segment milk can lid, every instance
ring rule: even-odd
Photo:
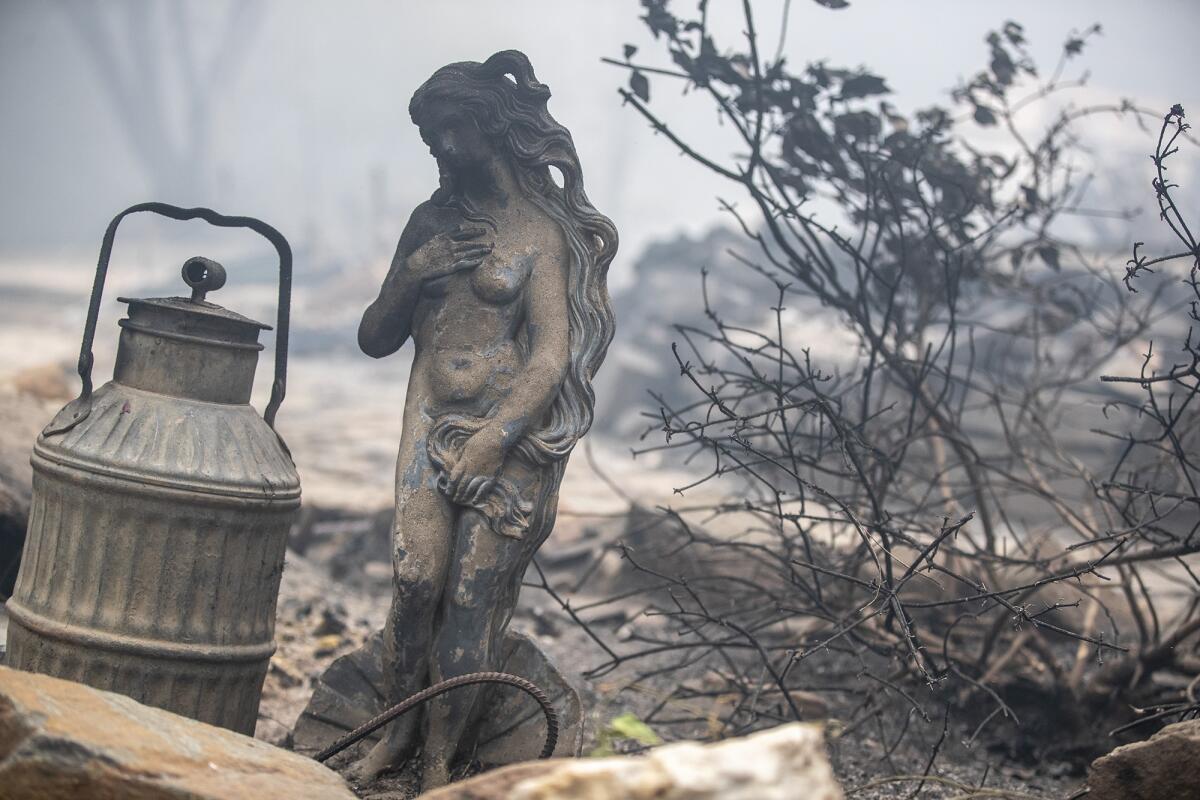
[[[272,326],[257,321],[218,305],[202,300],[198,301],[182,297],[148,298],[135,298],[117,297],[118,301],[126,303],[132,306],[136,305],[148,306],[172,311],[198,315],[215,320],[224,320],[253,327],[262,330],[271,330]]]
[[[271,330],[271,326],[252,319],[205,300],[206,293],[221,288],[226,281],[225,269],[218,263],[204,257],[194,257],[183,263],[182,278],[192,289],[192,297],[140,298],[117,297],[119,301],[129,304],[131,317],[138,316],[143,321],[132,325],[127,321],[122,322],[122,327],[153,328],[165,327],[169,329],[184,328],[193,333],[219,334],[223,329],[238,338],[251,337],[257,339],[258,330]]]

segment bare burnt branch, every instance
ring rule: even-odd
[[[713,736],[815,715],[800,699],[810,686],[854,703],[844,732],[877,724],[887,761],[903,738],[919,734],[930,744],[928,761],[909,766],[918,792],[928,781],[952,720],[964,725],[968,743],[1031,716],[1014,698],[1021,675],[1036,675],[1043,708],[1065,703],[1064,724],[1083,730],[1139,707],[1138,725],[1197,714],[1196,680],[1183,691],[1162,689],[1151,677],[1200,665],[1196,617],[1200,580],[1187,558],[1200,550],[1200,309],[1199,250],[1166,169],[1186,134],[1182,109],[1174,108],[1161,123],[1153,185],[1162,220],[1184,251],[1152,258],[1137,244],[1123,276],[1061,232],[1064,215],[1087,212],[1088,181],[1079,168],[1081,127],[1100,114],[1147,120],[1134,104],[1063,107],[1032,122],[1029,112],[1083,83],[1065,76],[1084,37],[1073,37],[1050,78],[1039,79],[1015,22],[989,37],[990,67],[955,90],[953,107],[903,114],[888,102],[884,79],[863,70],[762,60],[751,2],[743,2],[745,41],[722,50],[700,17],[683,20],[653,0],[655,25],[673,68],[613,60],[626,70],[679,81],[709,98],[743,151],[724,161],[702,153],[655,111],[648,92],[620,91],[627,104],[696,166],[727,179],[753,212],[722,200],[746,246],[731,254],[763,296],[757,321],[732,320],[711,293],[707,273],[698,276],[706,325],[681,325],[672,352],[687,399],[655,393],[643,445],[693,470],[694,478],[675,490],[683,505],[660,509],[653,539],[631,531],[619,550],[637,585],[568,609],[579,622],[615,602],[641,604],[616,638],[594,625],[587,631],[607,652],[592,674],[679,675],[678,698],[708,710],[660,716],[663,725],[701,725]],[[965,120],[998,129],[1009,141],[986,149],[971,143]],[[1165,580],[1191,599],[1169,609],[1154,586]],[[889,734],[880,715],[886,702],[903,707],[903,723]],[[831,199],[839,210],[821,217],[808,209],[815,198]],[[1123,375],[1130,352],[1145,352],[1139,375]],[[1160,343],[1179,334],[1183,345],[1164,360]],[[1178,287],[1191,293],[1180,335]],[[1094,425],[1083,417],[1091,407],[1104,412]],[[1170,271],[1191,260],[1181,281]]]

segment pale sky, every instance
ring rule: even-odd
[[[436,182],[434,165],[406,115],[410,93],[440,64],[463,59],[482,60],[498,49],[523,49],[552,91],[551,110],[575,135],[592,201],[616,221],[624,242],[613,278],[618,284],[645,243],[683,231],[700,232],[719,220],[715,195],[732,191],[682,158],[630,110],[621,108],[615,88],[626,80],[622,70],[599,62],[629,42],[641,48],[635,60],[670,66],[640,20],[638,0],[337,0],[272,0],[243,4],[231,37],[226,21],[235,6],[223,0],[162,3],[109,0],[105,3],[0,1],[0,262],[11,264],[28,252],[95,252],[106,221],[127,204],[153,199],[263,217],[301,246],[315,242],[349,262],[386,258],[412,206],[428,196]],[[986,64],[984,34],[1011,18],[1023,23],[1039,61],[1049,70],[1068,31],[1099,21],[1105,30],[1085,54],[1094,97],[1129,96],[1155,109],[1179,102],[1200,114],[1195,81],[1200,65],[1192,40],[1200,24],[1200,4],[1191,0],[851,0],[851,9],[831,12],[808,0],[793,0],[784,51],[795,65],[822,58],[850,66],[863,65],[886,77],[901,110],[944,100],[949,86]],[[199,152],[200,184],[153,196],[168,184],[139,152],[121,102],[167,122],[166,140],[180,143],[180,158],[187,161],[184,130],[206,130]],[[680,85],[661,79],[653,84],[652,107],[693,134],[700,148],[721,158],[733,150],[704,97],[680,95]],[[711,0],[710,14],[719,45],[734,46],[741,32],[740,1]],[[758,28],[771,52],[779,39],[782,0],[756,0]],[[1148,152],[1147,138],[1132,128],[1097,131],[1135,152]],[[104,77],[84,30],[112,49],[118,81]],[[211,88],[209,104],[189,120],[189,85]],[[675,0],[677,14],[692,10],[693,0]],[[1145,171],[1141,160],[1113,166]],[[192,77],[179,65],[193,63]],[[123,101],[111,90],[123,86]]]

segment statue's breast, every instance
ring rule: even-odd
[[[487,302],[499,305],[508,304],[516,298],[527,283],[532,272],[535,258],[532,252],[509,254],[501,252],[489,258],[474,271],[471,277],[472,288],[478,297]]]
[[[455,276],[449,275],[426,281],[421,288],[421,293],[427,297],[436,298],[444,297],[448,292],[450,280]]]

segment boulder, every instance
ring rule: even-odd
[[[683,742],[658,747],[641,756],[588,759],[560,759],[509,766],[422,795],[420,800],[633,800],[841,800],[843,796],[826,756],[824,738],[819,725],[793,723],[741,738],[710,744]]]
[[[101,800],[132,798],[136,800],[214,800],[248,796],[257,800],[352,800],[355,796],[336,774],[315,761],[248,737],[140,704],[124,696],[97,690],[77,683],[0,667],[0,799],[89,797]]]
[[[1200,781],[1193,770],[1200,758],[1200,718],[1166,726],[1146,740],[1121,746],[1094,761],[1088,777],[1089,800],[1200,800]]]

